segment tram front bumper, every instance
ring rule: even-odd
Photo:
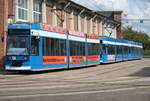
[[[31,70],[31,67],[29,66],[27,66],[15,67],[6,66],[5,69],[8,70]]]

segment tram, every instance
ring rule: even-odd
[[[74,31],[68,30],[64,28],[50,25],[46,24],[35,24],[31,25],[21,24],[14,24],[8,26],[7,51],[7,52],[5,64],[5,69],[9,71],[40,71],[44,70],[61,69],[65,69],[76,67],[82,67],[94,65],[99,65],[97,64],[103,63],[116,62],[125,60],[140,59],[142,58],[142,44],[140,43],[132,42],[125,40],[116,39],[107,37],[99,37],[98,35],[85,33]]]
[[[124,40],[111,38],[109,37],[104,37],[100,38],[100,41],[102,46],[102,50],[101,59],[100,63],[109,63],[123,61],[128,60],[141,59],[143,57],[142,52],[143,45],[140,43]]]

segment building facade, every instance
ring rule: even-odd
[[[98,11],[98,13],[103,15],[109,18],[110,19],[112,19],[118,22],[119,23],[121,23],[117,25],[119,26],[116,26],[116,31],[115,29],[116,33],[116,38],[122,38],[122,22],[121,24],[122,20],[122,13],[124,12],[120,11]]]
[[[18,23],[19,24],[24,23],[28,24],[41,23],[45,23],[66,28],[70,30],[87,33],[96,34],[100,36],[108,36],[116,38],[119,37],[120,39],[121,31],[120,32],[121,21],[117,18],[119,17],[120,18],[121,17],[120,12],[116,17],[117,19],[111,19],[108,17],[104,15],[97,12],[91,10],[70,0],[1,0],[0,3],[0,53],[0,67],[2,67],[5,55],[6,48],[7,32],[7,28],[8,24]]]

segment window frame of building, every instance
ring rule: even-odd
[[[16,0],[16,20],[15,18],[16,21],[14,22],[26,22],[35,23],[40,22],[38,23],[43,22],[43,16],[41,16],[45,13],[43,13],[43,9],[45,9],[43,5],[43,4],[42,0],[37,1],[36,3],[38,2],[41,7],[38,8],[40,9],[34,9],[34,6],[37,4],[35,4],[35,0],[20,0]],[[19,11],[19,9],[26,10],[27,14],[25,16],[27,17],[24,17],[20,18]],[[35,21],[34,14],[38,14],[39,16],[39,21]],[[20,6],[19,1],[22,3],[22,2],[25,3]],[[23,13],[22,16],[24,15]],[[24,18],[26,19],[23,19]]]
[[[29,18],[28,19],[29,8],[28,4],[29,6],[29,1],[28,0],[16,0],[17,3],[16,8],[16,14],[17,12],[16,16],[17,16],[16,20],[18,21],[27,22]],[[19,9],[26,11],[27,13],[26,17],[23,17],[27,19],[21,19],[19,16]],[[19,4],[19,1],[22,3],[23,1],[24,3],[23,4]],[[26,6],[27,7],[22,7],[22,6]],[[22,17],[24,15],[23,13]],[[25,2],[26,2],[26,3],[25,4]],[[28,5],[25,5],[26,4]]]
[[[33,10],[32,15],[33,13],[32,17],[33,15],[33,22],[37,23],[35,22],[42,22],[42,2],[35,0],[33,0]],[[35,18],[34,14],[38,15],[38,19],[40,21],[37,21],[37,18],[36,20],[37,16]]]

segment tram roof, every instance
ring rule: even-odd
[[[9,24],[8,29],[40,29],[40,24],[12,24],[14,25],[10,25]]]
[[[66,29],[66,28],[55,26],[47,24],[41,23],[37,23],[39,24],[16,24],[10,25],[9,24],[8,29],[28,29],[39,30],[43,30],[53,32],[67,34],[77,36],[85,37],[93,39],[99,39],[99,36],[94,34],[80,32]]]
[[[132,41],[130,41],[122,39],[118,39],[110,37],[104,36],[105,37],[102,37],[99,39],[103,41],[114,42],[127,44],[137,45],[142,46],[144,45],[141,43],[136,42]]]

